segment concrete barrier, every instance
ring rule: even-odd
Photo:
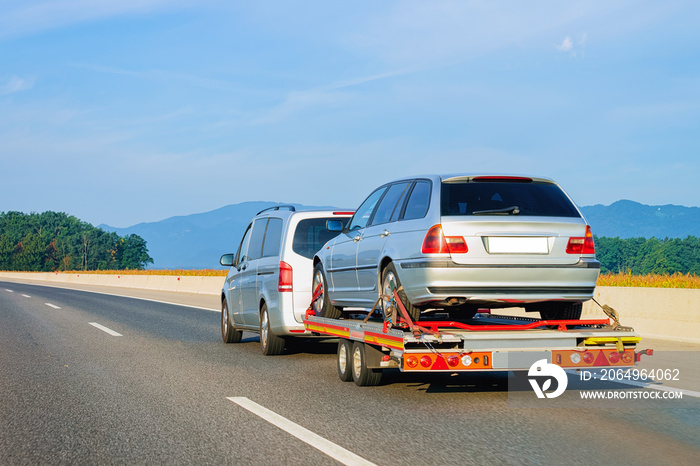
[[[211,295],[219,295],[223,285],[225,277],[218,276],[210,277],[163,275],[123,275],[101,274],[60,273],[50,272],[0,272],[0,278],[4,278],[39,281],[44,282],[107,286],[122,288],[134,288],[158,291],[178,292]]]
[[[627,287],[596,287],[595,298],[600,304],[608,304],[620,313],[622,325],[633,327],[641,336],[654,337],[682,342],[700,343],[700,289],[639,288]],[[224,277],[206,277],[155,275],[126,275],[37,272],[0,272],[0,278],[6,278],[47,282],[106,286],[211,295],[219,295],[224,281]],[[583,318],[601,318],[605,317],[601,309],[591,301],[584,303]]]

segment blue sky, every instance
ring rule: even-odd
[[[648,204],[700,206],[700,3],[694,1],[365,1],[343,2],[315,1],[120,0],[0,1],[0,211],[63,211],[89,222],[119,227],[214,209],[231,203],[264,200],[355,208],[375,186],[401,176],[424,173],[493,172],[536,174],[554,177],[580,205],[607,204],[625,198]]]

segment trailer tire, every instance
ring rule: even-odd
[[[320,296],[312,305],[314,311],[316,316],[335,319],[341,318],[342,310],[331,304],[329,296],[326,276],[321,262],[318,262],[314,268],[313,282],[312,286],[314,291],[320,283],[322,293]]]
[[[382,369],[371,369],[367,367],[365,344],[361,342],[354,342],[352,350],[352,376],[356,385],[361,386],[377,386],[381,381],[382,373]]]
[[[224,343],[239,343],[242,339],[242,331],[236,330],[232,321],[230,317],[230,313],[227,304],[226,298],[222,298],[221,325],[221,332]]]
[[[581,317],[583,303],[549,303],[543,304],[540,310],[540,315],[543,320],[579,320]]]
[[[352,365],[352,350],[353,346],[351,341],[345,339],[341,339],[338,344],[337,359],[337,364],[338,374],[341,381],[346,382],[353,380]]]
[[[401,285],[393,262],[389,262],[382,272],[382,288],[381,292],[384,294],[391,295],[390,282],[393,281],[398,289]],[[398,292],[399,297],[407,312],[410,317],[414,322],[419,320],[421,311],[419,308],[413,306],[408,299],[403,289]],[[403,317],[402,312],[398,309],[396,309],[398,316]],[[383,301],[383,305],[386,306],[386,305]]]
[[[262,353],[267,356],[278,355],[283,353],[285,346],[285,340],[274,333],[270,327],[269,315],[266,303],[263,303],[260,313],[260,340]]]

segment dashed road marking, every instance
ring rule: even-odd
[[[30,295],[22,294],[23,297],[27,298],[31,298],[31,297]]]
[[[10,293],[13,293],[14,291],[10,289],[6,289],[4,290]]]
[[[90,322],[89,324],[113,336],[123,336],[123,335],[113,330],[94,322]]]
[[[302,427],[274,412],[256,403],[245,397],[227,397],[227,399],[235,403],[295,437],[345,465],[374,465],[374,464],[357,455]]]
[[[61,309],[60,307],[55,305],[51,303],[45,303],[45,305],[55,309]]]

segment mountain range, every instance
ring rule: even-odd
[[[116,228],[106,225],[99,225],[104,231],[113,231],[120,235],[137,234],[146,240],[150,254],[154,260],[153,269],[192,269],[219,268],[219,256],[235,250],[250,220],[261,210],[280,203],[260,201],[232,204],[209,212],[173,217],[157,222],[142,223],[126,228]],[[632,237],[681,238],[688,236],[700,236],[700,207],[687,207],[675,205],[651,206],[628,200],[620,200],[608,206],[600,205],[580,207],[595,236],[628,238]],[[293,204],[298,210],[319,209],[339,209],[331,206],[304,206],[300,204]]]

